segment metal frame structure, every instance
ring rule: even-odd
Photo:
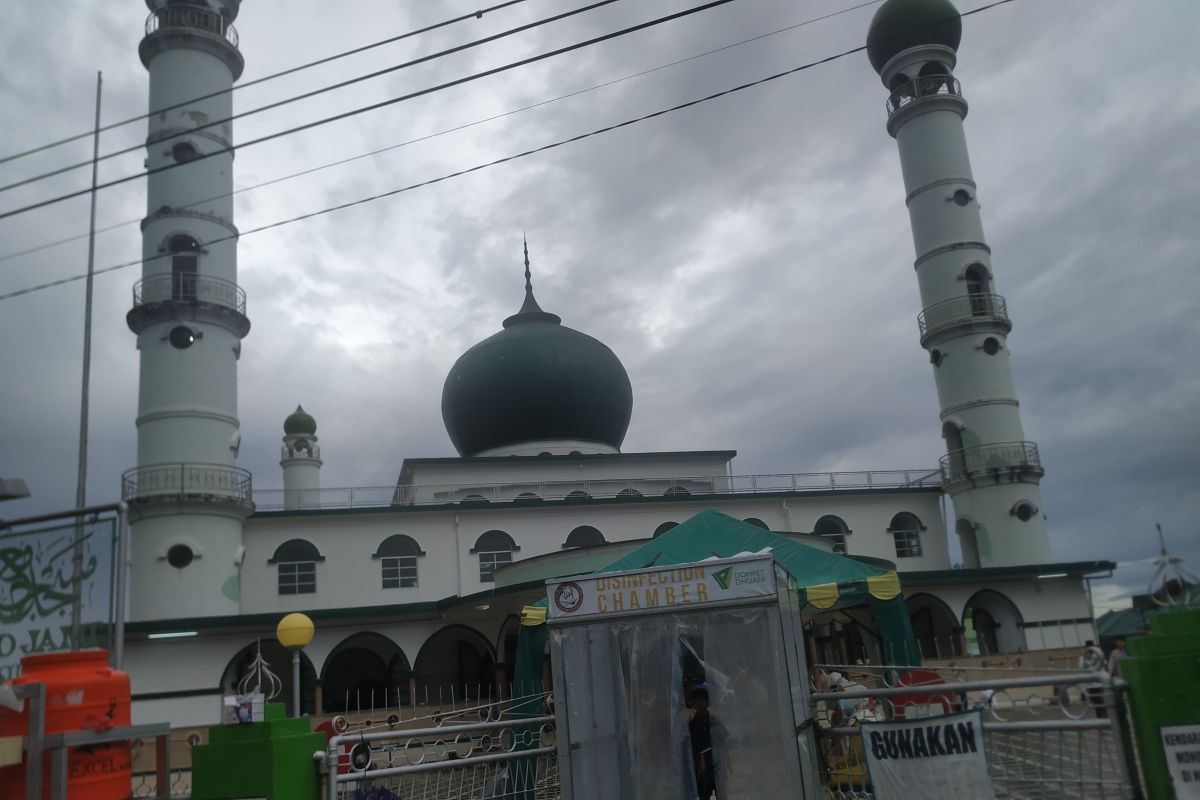
[[[811,695],[817,707],[817,733],[822,757],[821,776],[827,798],[842,800],[869,800],[874,797],[861,751],[855,752],[863,730],[858,723],[923,718],[982,708],[984,740],[995,797],[999,800],[1038,800],[1069,797],[1138,800],[1143,797],[1126,720],[1124,700],[1125,683],[1104,673],[1047,671],[1042,674],[967,680],[951,669],[937,681],[895,686],[894,675],[877,667],[854,665],[821,665],[819,671],[837,671],[880,686],[863,685],[841,691],[816,691]]]

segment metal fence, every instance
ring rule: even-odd
[[[501,484],[483,483],[330,488],[296,491],[287,495],[284,490],[255,490],[253,499],[259,511],[268,511],[289,508],[345,508],[460,504],[470,506],[498,503],[526,504],[553,501],[615,499],[629,502],[656,497],[688,498],[728,495],[762,495],[873,489],[925,489],[941,487],[942,473],[936,469],[737,475],[578,479],[566,481],[532,481]]]
[[[331,737],[322,767],[327,800],[550,800],[559,796],[554,717],[544,712],[549,695],[539,694],[406,721],[403,726],[395,722],[375,724]],[[515,714],[524,710],[538,715],[520,719]]]
[[[874,797],[863,753],[862,723],[930,717],[980,708],[984,713],[984,745],[996,800],[1045,800],[1065,798],[1140,798],[1124,714],[1124,683],[1099,672],[971,670],[989,677],[967,681],[961,669],[920,670],[921,680],[903,685],[896,680],[897,673],[874,667],[828,665],[820,668],[815,681],[821,778],[827,798],[839,800],[869,800]],[[828,676],[837,671],[852,682],[839,691],[828,685]]]
[[[159,792],[157,774],[153,771],[147,772],[141,771],[133,773],[132,779],[131,796],[134,800],[140,800],[144,798],[172,798],[172,800],[185,800],[190,797],[191,785],[191,768],[170,769],[169,788],[167,793]]]

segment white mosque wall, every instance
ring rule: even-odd
[[[244,524],[245,555],[241,578],[242,614],[432,602],[487,591],[495,585],[481,580],[478,554],[472,552],[481,535],[494,529],[507,533],[517,545],[514,562],[561,551],[570,533],[582,525],[596,528],[608,542],[649,539],[664,522],[681,523],[708,506],[740,519],[758,519],[775,531],[810,533],[820,516],[835,515],[843,519],[851,532],[847,539],[848,553],[894,561],[900,571],[948,569],[950,563],[938,492],[882,492],[867,494],[680,500],[645,500],[626,503],[587,502],[503,507],[495,504],[440,510],[359,510],[338,514],[264,514],[253,517]],[[279,595],[277,567],[269,562],[279,546],[292,539],[302,539],[314,545],[324,558],[316,564],[316,593]],[[418,586],[382,589],[381,561],[372,557],[382,541],[396,533],[412,537],[424,552],[418,559]],[[887,529],[893,517],[900,512],[912,513],[922,522],[920,557],[897,557],[894,539]]]

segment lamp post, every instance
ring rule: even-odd
[[[286,648],[292,651],[293,683],[293,711],[295,717],[301,717],[301,681],[300,658],[302,649],[311,642],[314,632],[314,626],[312,620],[306,615],[302,613],[290,613],[281,619],[276,630],[277,640]]]

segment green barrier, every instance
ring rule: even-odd
[[[1120,663],[1121,677],[1128,682],[1132,724],[1149,797],[1164,800],[1193,796],[1200,785],[1200,610],[1175,611],[1165,610],[1151,618],[1151,635],[1131,639],[1128,643],[1128,655]],[[1175,785],[1192,792],[1176,795]],[[1164,735],[1170,737],[1164,746]]]
[[[286,718],[284,704],[266,704],[263,722],[215,726],[209,729],[209,742],[192,749],[192,800],[229,800],[233,798],[260,797],[269,800],[319,800],[319,776],[313,753],[326,749],[325,735],[311,731],[309,718]]]

